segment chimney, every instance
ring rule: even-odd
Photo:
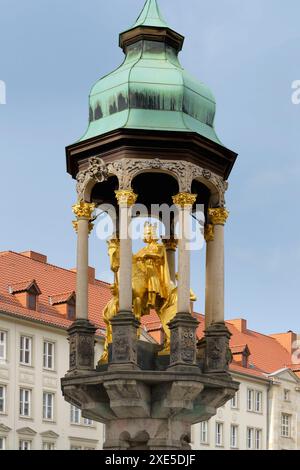
[[[293,345],[297,340],[297,334],[292,331],[288,331],[287,333],[275,334],[269,335],[273,338],[283,347],[285,348],[291,356],[296,348],[295,344],[293,347]]]
[[[42,263],[47,263],[47,256],[33,251],[24,251],[26,252],[21,252],[20,254],[29,258],[33,260],[38,261]]]
[[[89,266],[88,269],[88,283],[90,284],[94,284],[95,282],[96,275],[95,274],[95,268]],[[73,268],[69,271],[71,271],[75,273],[77,272],[77,268]]]
[[[227,322],[235,327],[238,331],[242,333],[246,333],[247,331],[247,320],[243,319],[236,319],[232,320],[228,320]]]
[[[95,268],[89,266],[88,269],[88,280],[89,284],[94,284],[95,280]]]

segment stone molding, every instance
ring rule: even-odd
[[[132,180],[140,174],[148,171],[153,172],[164,172],[174,177],[177,181],[179,185],[179,192],[184,193],[191,193],[192,181],[197,180],[202,182],[218,195],[218,205],[223,208],[225,204],[225,193],[228,188],[228,182],[221,177],[209,170],[190,162],[172,160],[150,159],[135,159],[123,158],[114,162],[106,164],[100,157],[91,157],[87,168],[78,172],[77,177],[77,192],[79,201],[88,200],[93,186],[98,183],[105,181],[111,176],[116,176],[119,183],[119,190],[131,190]]]

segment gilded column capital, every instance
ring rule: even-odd
[[[214,225],[212,224],[206,224],[204,228],[204,237],[206,242],[209,242],[214,240]]]
[[[89,203],[81,201],[74,205],[73,205],[72,209],[77,218],[86,218],[90,220],[92,218],[92,214],[95,209],[95,204],[93,203]]]
[[[229,212],[223,207],[219,207],[221,208],[209,208],[208,210],[208,214],[213,225],[225,225],[227,219],[229,215]]]
[[[88,225],[89,231],[90,234],[92,230],[94,225],[91,221],[93,212],[95,209],[95,204],[93,203],[88,203],[81,201],[72,206],[73,213],[76,215],[77,219],[73,221],[72,220],[73,227],[76,233],[78,233],[78,220],[80,219],[84,219],[88,220],[89,226]]]
[[[183,209],[186,208],[192,208],[193,204],[196,202],[197,196],[196,194],[186,193],[187,192],[182,192],[174,196],[173,197],[173,203],[177,206]]]
[[[167,251],[176,251],[178,244],[178,240],[173,237],[168,238],[170,239],[162,239],[163,244],[164,244]]]
[[[115,193],[117,201],[120,206],[125,206],[130,207],[135,204],[136,201],[138,196],[132,191],[134,190],[116,190]]]

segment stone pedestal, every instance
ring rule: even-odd
[[[112,356],[110,366],[109,364],[109,369],[127,370],[138,368],[137,363],[138,363],[137,356],[137,332],[140,324],[131,312],[121,312],[111,320],[113,341],[112,344]]]
[[[106,438],[103,449],[116,450],[186,450],[190,449],[191,429],[192,425],[210,418],[216,413],[217,408],[233,397],[239,385],[230,378],[215,378],[201,373],[200,369],[196,367],[192,372],[180,372],[176,370],[154,371],[147,371],[143,370],[92,372],[83,376],[67,376],[62,379],[62,389],[66,400],[81,408],[83,416],[106,424]]]
[[[78,319],[71,326],[68,330],[69,335],[70,351],[70,357],[69,372],[72,373],[82,372],[92,370],[94,369],[94,337],[96,329],[88,320]]]
[[[170,357],[170,368],[177,368],[196,367],[196,330],[199,322],[188,313],[177,313],[173,320],[169,323],[170,333],[171,352]]]
[[[219,323],[215,323],[213,324],[205,330],[205,350],[204,373],[214,374],[212,375],[228,373],[229,365],[232,359],[231,352],[229,346],[229,342],[231,334],[223,321]]]

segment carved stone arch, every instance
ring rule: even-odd
[[[108,165],[109,173],[115,174],[118,178],[119,182],[119,187],[124,190],[131,189],[133,179],[139,175],[145,173],[164,173],[173,177],[177,182],[180,188],[181,184],[180,180],[184,174],[180,175],[180,167],[178,166],[178,162],[159,160],[161,159],[127,159],[125,158]]]
[[[193,169],[193,174],[191,182],[192,187],[193,181],[197,181],[207,187],[210,191],[210,198],[209,205],[213,207],[225,207],[225,194],[228,188],[228,182],[224,180],[219,176],[213,173],[209,170],[203,169],[198,167],[195,169]]]

